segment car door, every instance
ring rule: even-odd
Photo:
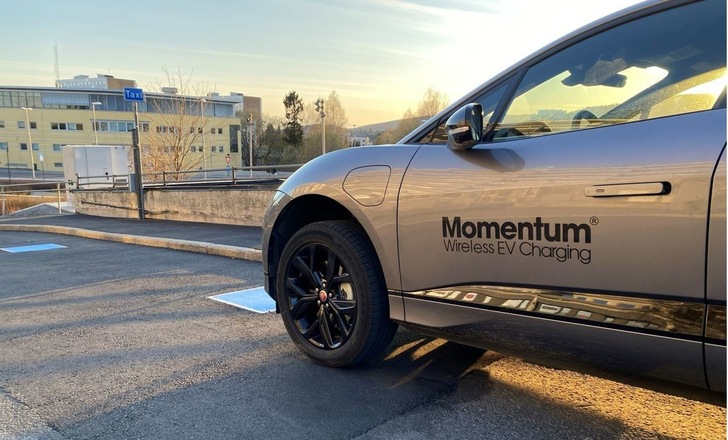
[[[453,151],[440,144],[424,145],[415,156],[403,180],[399,201],[398,233],[406,322],[441,329],[467,342],[483,339],[485,346],[495,341],[505,347],[584,359],[622,370],[635,371],[704,386],[702,341],[705,306],[706,239],[712,174],[726,140],[725,90],[725,4],[706,2],[642,15],[552,51],[514,73],[511,79],[475,98],[480,102],[502,101],[499,106],[484,105],[488,130],[482,143],[467,151]]]

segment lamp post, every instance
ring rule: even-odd
[[[42,172],[42,178],[45,183],[44,161],[44,157],[42,153],[39,153],[39,160],[41,164]]]
[[[10,148],[9,145],[6,144],[6,165],[7,169],[8,177],[9,184],[12,184],[12,180],[10,171],[9,152]]]
[[[316,110],[321,118],[322,140],[322,155],[326,153],[326,149],[325,142],[326,141],[325,134],[325,124],[324,120],[325,116],[324,107],[324,100],[320,98],[315,102]]]
[[[31,136],[29,120],[29,114],[28,112],[34,109],[27,107],[21,107],[25,111],[26,119],[26,126],[28,138],[28,147],[30,154],[31,164],[32,178],[34,179],[36,178],[35,169],[35,165],[33,153],[32,139]]]
[[[249,155],[250,173],[250,177],[253,178],[253,131],[254,123],[252,114],[248,114],[246,118],[247,123],[248,127],[248,143]]]
[[[202,147],[203,169],[203,175],[204,179],[207,179],[206,167],[205,146],[205,136],[206,126],[204,116],[204,105],[207,101],[203,97],[200,101],[201,108],[202,126]]]
[[[92,102],[91,104],[93,116],[93,129],[95,141],[95,145],[98,145],[96,117],[96,112],[95,110],[97,105],[101,107],[102,103],[97,101],[98,102]]]

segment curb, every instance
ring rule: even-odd
[[[1,224],[0,231],[39,232],[76,236],[85,238],[109,241],[153,247],[165,248],[227,257],[252,261],[262,262],[262,252],[256,249],[194,241],[134,235],[103,232],[79,228],[48,225],[33,225]]]

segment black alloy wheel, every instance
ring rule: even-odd
[[[324,244],[310,243],[299,248],[290,265],[286,275],[286,284],[291,316],[300,334],[315,346],[326,349],[336,349],[348,340],[355,324],[357,307],[351,283],[352,278],[337,252]]]
[[[386,290],[373,250],[360,227],[353,223],[336,221],[314,223],[299,230],[288,243],[281,258],[278,275],[278,299],[281,312],[287,330],[292,339],[308,356],[321,363],[332,366],[348,366],[368,360],[380,352],[391,340],[396,330],[396,324],[389,320]]]

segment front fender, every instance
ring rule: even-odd
[[[292,175],[281,185],[268,210],[264,224],[263,250],[265,271],[271,266],[276,267],[278,262],[273,262],[267,248],[270,238],[287,206],[304,197],[313,195],[326,198],[343,207],[364,229],[378,256],[388,289],[401,290],[401,284],[397,246],[397,232],[396,221],[398,193],[406,170],[419,146],[398,145],[390,146],[358,147],[335,151],[312,160]]]

